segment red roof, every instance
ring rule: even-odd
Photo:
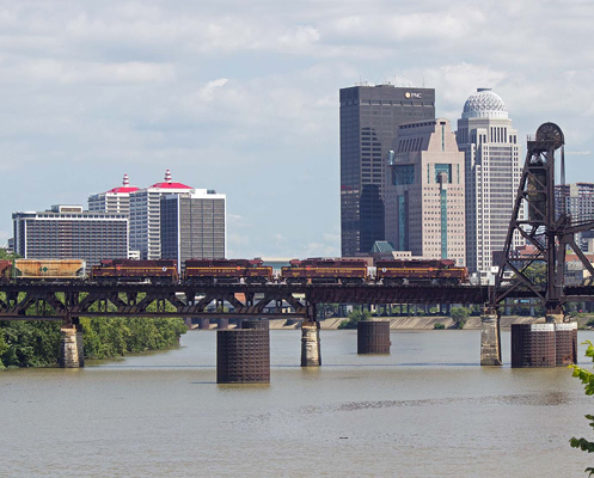
[[[151,188],[174,189],[193,189],[192,187],[182,184],[183,183],[172,182],[172,177],[170,169],[167,169],[165,173],[164,182],[157,183],[151,186]]]
[[[137,187],[122,187],[124,186],[120,187],[113,188],[106,192],[111,193],[130,193],[139,190],[139,188]]]
[[[173,182],[159,182],[161,183],[156,183],[149,187],[153,188],[174,189],[193,189],[192,187],[185,185],[181,183]]]

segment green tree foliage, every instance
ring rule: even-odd
[[[4,260],[8,259],[12,260],[12,259],[20,257],[19,255],[12,253],[13,254],[8,253],[6,249],[4,248],[0,248],[0,260]]]
[[[97,318],[80,318],[83,330],[85,357],[92,359],[106,359],[140,352],[165,349],[177,345],[179,337],[187,330],[182,319],[176,318],[159,318],[155,319],[137,318],[111,318],[99,317]],[[42,367],[55,366],[58,361],[61,341],[60,324],[56,322],[37,322],[12,321],[8,322],[0,322],[0,368],[9,366],[22,367]]]
[[[532,282],[536,285],[544,285],[546,282],[546,263],[543,261],[536,261],[529,265],[524,272],[524,275]]]
[[[34,322],[12,321],[0,323],[0,360],[4,366],[29,367],[40,367],[56,365],[58,356],[61,336],[59,323],[53,322]]]
[[[363,320],[367,320],[371,317],[371,313],[369,311],[365,311],[360,309],[356,309],[351,312],[348,317],[348,320],[341,323],[338,328],[341,329],[356,329],[359,321]]]
[[[470,313],[468,309],[464,307],[453,307],[450,312],[451,317],[454,322],[453,328],[458,329],[463,329],[463,328]]]
[[[93,359],[105,359],[133,353],[164,349],[177,345],[179,338],[187,330],[182,318],[160,318],[154,319],[113,317],[115,318],[96,318],[92,319],[86,318],[81,319],[81,323],[84,333],[84,339],[85,357]]]
[[[594,395],[594,373],[586,369],[580,367],[576,365],[572,365],[574,377],[578,377],[584,385],[586,395]],[[578,448],[589,453],[594,452],[594,442],[588,440],[584,438],[576,438],[574,437],[570,439],[570,445],[575,448]],[[591,358],[594,362],[594,345],[589,341],[587,341],[588,347],[586,352],[586,356]],[[590,427],[594,428],[594,415],[584,415],[589,422]],[[589,467],[585,470],[590,476],[594,475],[594,467]]]

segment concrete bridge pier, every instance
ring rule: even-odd
[[[481,335],[481,343],[480,362],[481,366],[502,366],[501,350],[500,327],[499,318],[497,312],[489,308],[485,308],[481,317],[482,326]]]
[[[59,363],[61,368],[77,368],[84,367],[83,333],[79,323],[74,323],[73,324],[63,325],[61,328],[61,339]]]
[[[301,328],[302,335],[301,344],[301,367],[317,367],[321,366],[321,350],[319,334],[319,324],[314,321],[303,321]]]
[[[546,323],[555,324],[562,324],[564,321],[564,314],[562,313],[555,313],[547,312],[545,316],[546,322]]]

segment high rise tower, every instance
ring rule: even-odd
[[[458,121],[457,141],[460,148],[465,154],[466,202],[466,242],[467,266],[471,272],[478,272],[482,275],[489,273],[494,263],[492,254],[503,250],[521,175],[517,134],[509,118],[502,99],[488,88],[480,88],[465,101],[462,117]],[[524,243],[518,235],[514,239],[514,248]]]
[[[343,256],[353,256],[358,253],[368,253],[376,240],[385,240],[384,221],[384,189],[388,152],[391,148],[399,125],[426,119],[431,120],[435,119],[435,89],[395,87],[391,85],[378,85],[376,86],[357,86],[340,89],[340,139],[341,183],[341,247]]]
[[[123,214],[128,215],[130,210],[130,193],[137,191],[139,187],[130,186],[128,174],[124,174],[122,186],[113,188],[108,191],[89,196],[88,201],[89,211]]]
[[[165,173],[165,177],[163,182],[156,183],[146,188],[135,191],[130,194],[130,249],[140,251],[140,259],[147,259],[152,260],[161,258],[161,197],[165,195],[188,193],[192,192],[193,188],[184,184],[172,181],[171,171],[167,169]]]
[[[398,139],[394,146],[394,158],[390,163],[385,192],[386,224],[386,238],[398,250],[412,251],[412,255],[435,259],[451,259],[461,266],[465,264],[465,243],[464,154],[459,151],[454,134],[451,130],[449,121],[442,118],[436,120],[400,125]]]

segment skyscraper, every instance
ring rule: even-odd
[[[151,186],[130,193],[130,249],[140,251],[140,259],[161,259],[161,214],[160,209],[162,196],[172,194],[189,193],[194,189],[184,184],[172,181],[171,171],[167,169],[165,175],[164,182],[155,183]]]
[[[185,193],[165,195],[161,197],[161,258],[176,259],[180,270],[185,260],[193,258],[224,258],[226,254],[226,196],[211,190],[197,189],[190,193]]]
[[[556,199],[555,203],[556,214],[557,218],[563,211],[571,216],[572,222],[594,220],[594,184],[581,182],[572,184],[556,185],[555,190]],[[582,250],[587,250],[588,240],[594,238],[594,231],[590,230],[581,232],[576,235],[576,242]]]
[[[435,89],[396,87],[384,84],[375,86],[357,86],[340,89],[340,139],[341,183],[341,242],[342,256],[353,256],[359,253],[368,253],[376,240],[385,240],[384,221],[384,187],[388,154],[397,131],[397,127],[401,124],[435,118]]]
[[[465,155],[466,196],[466,242],[467,266],[471,272],[488,273],[493,265],[493,252],[503,251],[521,175],[517,132],[513,129],[502,99],[488,88],[480,88],[465,101],[462,117],[458,121],[457,141],[459,146]],[[524,242],[518,235],[514,237],[514,247],[521,246]]]
[[[392,159],[389,164],[387,180],[385,188],[386,230],[386,239],[392,243],[396,250],[411,251],[412,255],[436,259],[454,259],[457,265],[465,265],[465,244],[464,153],[459,151],[455,136],[448,120],[440,118],[435,120],[400,125]]]

